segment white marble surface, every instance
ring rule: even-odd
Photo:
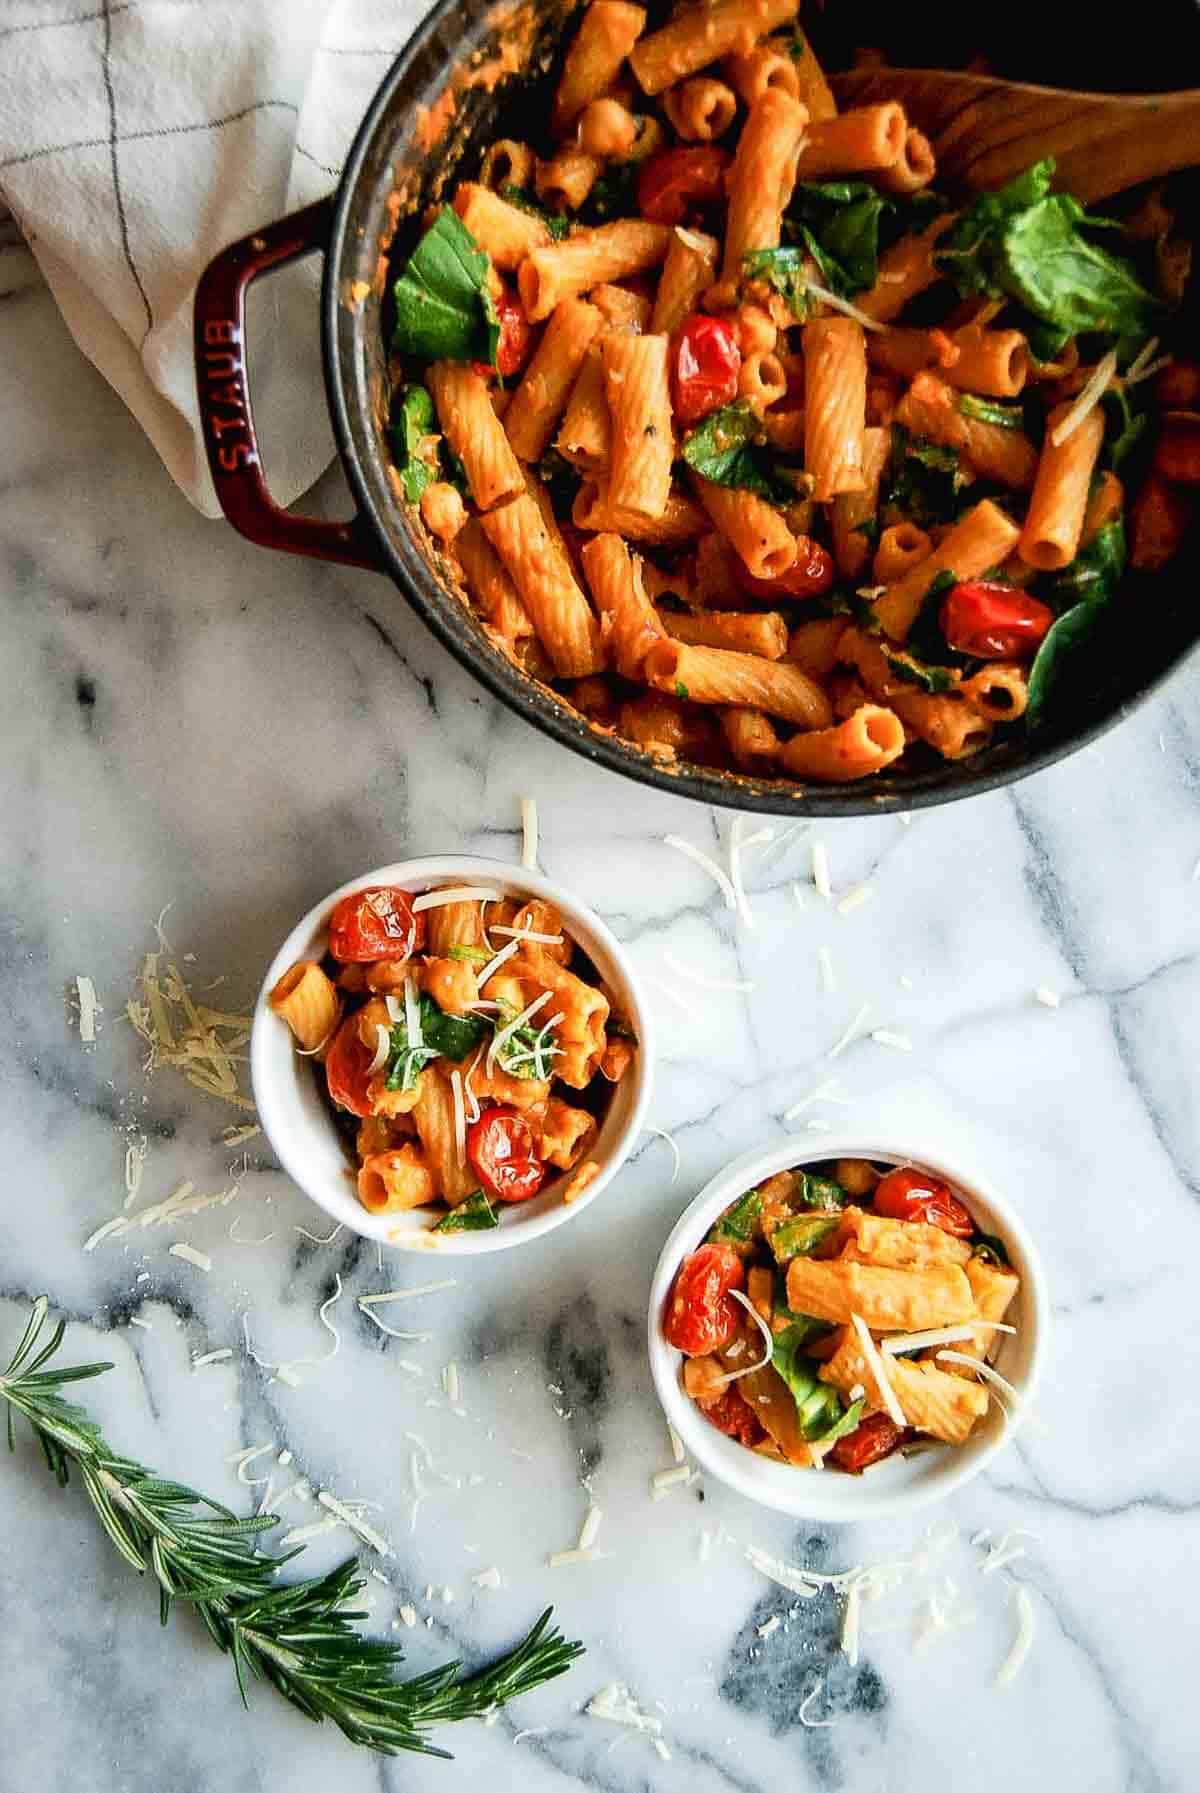
[[[759,1793],[785,1788],[994,1793],[1016,1788],[1181,1789],[1195,1785],[1194,1611],[1199,1587],[1196,1280],[1200,1138],[1193,1101],[1200,932],[1197,667],[1096,749],[1029,783],[939,813],[821,827],[838,890],[869,880],[871,902],[843,917],[812,895],[806,837],[752,859],[755,929],[736,928],[707,879],[660,843],[671,830],[712,848],[726,820],[590,769],[493,705],[439,649],[384,580],[271,557],[188,511],[122,409],[77,354],[20,249],[0,253],[0,610],[6,678],[3,963],[7,1039],[0,1089],[8,1194],[0,1330],[13,1338],[29,1297],[44,1289],[70,1320],[69,1353],[116,1363],[91,1394],[119,1444],[238,1502],[229,1454],[271,1438],[315,1484],[374,1501],[394,1554],[377,1567],[433,1624],[405,1634],[414,1667],[502,1646],[549,1600],[590,1652],[573,1674],[500,1719],[445,1735],[457,1764],[370,1758],[256,1690],[242,1715],[230,1671],[184,1614],[159,1633],[153,1596],[112,1557],[76,1491],[57,1493],[25,1443],[0,1463],[0,1685],[6,1690],[2,1789],[343,1793],[461,1786]],[[666,951],[757,988],[711,1000],[690,1020],[660,1001],[662,1052],[654,1119],[680,1142],[682,1175],[652,1138],[604,1200],[537,1248],[459,1265],[457,1287],[418,1304],[429,1343],[389,1341],[355,1313],[353,1296],[429,1278],[428,1262],[300,1236],[326,1227],[254,1140],[237,1204],[83,1255],[81,1241],[121,1203],[126,1122],[151,1138],[142,1199],[226,1177],[225,1114],[166,1071],[147,1084],[121,1008],[158,911],[197,975],[247,998],[283,930],[320,894],[363,866],[438,848],[515,854],[517,797],[538,797],[545,869],[587,895],[652,974]],[[659,1244],[684,1201],[731,1155],[782,1132],[782,1111],[830,1074],[823,1057],[862,998],[915,1044],[911,1057],[862,1042],[834,1067],[857,1117],[921,1117],[935,1143],[965,1131],[1035,1230],[1051,1277],[1057,1330],[1037,1424],[932,1523],[1036,1533],[1011,1571],[1031,1588],[1040,1634],[1024,1674],[1004,1692],[990,1685],[1012,1637],[1011,1588],[960,1541],[943,1561],[979,1623],[916,1653],[906,1628],[871,1632],[856,1670],[835,1653],[836,1609],[822,1599],[762,1641],[755,1628],[790,1602],[743,1560],[744,1542],[839,1567],[919,1545],[923,1523],[812,1533],[704,1486],[651,1503],[648,1479],[670,1456],[644,1365],[644,1300]],[[342,1275],[341,1352],[294,1389],[267,1380],[241,1349],[243,1313],[265,1358],[320,1356],[328,1342],[315,1312]],[[579,1710],[614,1677],[661,1718],[672,1760]],[[604,1513],[601,1562],[550,1572],[545,1555],[574,1541],[585,1507],[584,1472]],[[464,1485],[428,1500],[411,1531],[408,1430]],[[70,1028],[63,991],[78,971],[93,976],[106,1012],[93,1050]],[[440,1368],[461,1365],[465,1419],[441,1399]],[[210,1276],[167,1254],[179,1236],[213,1254]],[[913,1590],[871,1611],[871,1626],[908,1620]],[[806,1730],[798,1709],[819,1676],[826,1686],[808,1713],[836,1724]],[[840,989],[821,995],[815,955],[831,951]],[[374,1617],[386,1632],[397,1597],[373,1581]],[[190,1357],[228,1344],[233,1360],[193,1372]],[[469,1577],[494,1563],[505,1585],[481,1594]],[[1032,1001],[1039,984],[1063,993],[1057,1012]],[[702,1528],[728,1536],[700,1565]]]

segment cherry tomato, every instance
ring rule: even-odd
[[[731,326],[720,319],[692,313],[681,325],[673,341],[671,369],[674,414],[682,423],[694,423],[736,398],[741,357]]]
[[[648,158],[639,174],[637,186],[638,209],[643,218],[676,227],[696,204],[713,202],[724,196],[724,173],[732,160],[726,151],[710,146],[673,148]]]
[[[484,1111],[467,1133],[467,1155],[486,1192],[500,1201],[516,1204],[537,1194],[546,1175],[546,1165],[535,1157],[533,1133],[529,1122],[514,1109],[498,1105]]]
[[[838,1440],[829,1452],[829,1459],[839,1468],[850,1473],[857,1474],[887,1456],[897,1447],[904,1435],[904,1429],[898,1427],[885,1413],[874,1413],[863,1419],[854,1432]]]
[[[533,344],[534,332],[519,298],[507,288],[495,302],[500,324],[500,336],[497,354],[497,371],[501,377],[508,378],[520,371],[529,357]]]
[[[761,579],[750,574],[739,562],[737,576],[743,588],[749,595],[773,602],[781,597],[806,598],[822,595],[832,587],[835,577],[832,557],[824,547],[807,536],[801,535],[797,537],[797,556],[791,567],[775,579]]]
[[[329,952],[340,962],[404,962],[424,939],[424,918],[413,913],[408,892],[396,887],[382,886],[354,892],[336,904],[329,923]]]
[[[742,1398],[736,1386],[726,1387],[716,1402],[701,1408],[705,1418],[721,1432],[744,1445],[753,1446],[763,1434],[763,1429],[752,1411]]]
[[[1054,621],[1054,612],[1046,605],[1015,587],[983,579],[957,584],[947,596],[941,608],[940,623],[948,644],[955,650],[979,659],[1031,659]]]
[[[325,1061],[325,1071],[329,1095],[336,1104],[361,1118],[367,1117],[371,1111],[367,1092],[370,1079],[368,1068],[374,1056],[372,1050],[363,1044],[358,1033],[358,1013],[343,1021],[328,1051]]]
[[[876,1213],[896,1220],[916,1221],[935,1226],[957,1237],[970,1238],[975,1230],[971,1214],[943,1180],[926,1172],[906,1167],[888,1172],[876,1186],[873,1205]]]
[[[719,1244],[705,1244],[685,1259],[677,1275],[663,1324],[668,1343],[690,1356],[710,1355],[731,1342],[738,1329],[743,1313],[728,1291],[744,1288],[745,1270],[742,1260],[731,1247]]]

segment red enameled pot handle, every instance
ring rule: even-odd
[[[274,502],[263,477],[253,418],[245,358],[245,306],[247,289],[255,279],[304,255],[325,251],[332,222],[334,200],[329,196],[227,247],[212,261],[198,284],[195,307],[195,355],[199,408],[212,477],[224,515],[241,534],[260,545],[301,555],[384,571],[382,558],[361,517],[342,522],[292,515]]]

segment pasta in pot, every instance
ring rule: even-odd
[[[300,961],[277,982],[268,999],[313,1069],[352,1160],[358,1199],[370,1214],[433,1209],[436,1231],[481,1230],[499,1225],[499,1209],[537,1196],[549,1176],[566,1172],[560,1199],[574,1201],[599,1170],[592,1153],[615,1087],[635,1062],[639,1043],[548,900],[499,901],[486,890],[411,891],[383,886],[354,892],[335,905],[328,923],[328,950],[321,961]]]
[[[843,1160],[779,1172],[732,1202],[677,1271],[660,1323],[667,1343],[680,1351],[682,1387],[712,1425],[739,1445],[804,1468],[825,1466],[856,1475],[918,1443],[965,1444],[988,1412],[997,1376],[988,1362],[1005,1332],[1014,1331],[1011,1308],[1021,1286],[1002,1241],[979,1230],[964,1199],[943,1179],[914,1165],[876,1167],[865,1160]]]
[[[812,45],[796,28],[797,0],[688,0],[649,30],[647,10],[626,0],[591,0],[578,19],[547,106],[485,149],[478,177],[453,185],[396,274],[392,487],[436,544],[490,645],[600,728],[661,760],[693,760],[780,783],[846,783],[982,753],[1053,709],[1096,618],[1109,614],[1126,562],[1153,571],[1180,549],[1200,484],[1195,363],[1173,358],[1168,303],[1151,253],[1119,220],[1092,220],[1053,190],[1052,163],[1036,163],[1001,193],[959,202],[938,191],[935,150],[896,97],[840,112]]]

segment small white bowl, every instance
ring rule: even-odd
[[[981,1229],[1003,1239],[1022,1286],[1006,1320],[1017,1328],[1015,1334],[1001,1334],[994,1364],[1029,1403],[1034,1394],[1048,1337],[1049,1311],[1042,1268],[1026,1230],[1013,1210],[972,1165],[946,1159],[922,1140],[860,1132],[822,1135],[819,1144],[793,1139],[744,1155],[710,1181],[680,1217],[665,1244],[652,1281],[649,1308],[649,1360],[655,1387],[667,1418],[692,1457],[727,1486],[759,1504],[801,1519],[847,1523],[901,1514],[945,1496],[968,1482],[1004,1445],[1008,1428],[995,1403],[964,1446],[937,1446],[908,1457],[892,1456],[859,1476],[787,1465],[762,1457],[717,1431],[684,1392],[681,1381],[682,1354],[667,1343],[661,1326],[667,1299],[682,1259],[701,1244],[715,1220],[737,1198],[775,1172],[842,1157],[860,1157],[886,1163],[915,1164],[945,1179],[959,1190]]]
[[[652,1083],[654,1052],[651,1019],[626,953],[602,921],[558,884],[538,874],[481,856],[426,857],[376,868],[346,883],[316,905],[287,936],[268,970],[255,1007],[250,1048],[251,1076],[259,1120],[283,1168],[314,1202],[355,1233],[406,1249],[436,1251],[441,1255],[472,1255],[506,1249],[539,1238],[577,1215],[604,1191],[628,1156],[643,1125]],[[538,897],[556,906],[567,931],[589,956],[637,1031],[639,1046],[630,1069],[617,1085],[592,1153],[601,1171],[572,1204],[561,1199],[565,1176],[558,1176],[527,1202],[500,1207],[498,1227],[489,1231],[433,1234],[440,1209],[371,1215],[358,1202],[348,1158],[310,1061],[298,1055],[288,1026],[269,1008],[268,995],[282,974],[300,958],[320,958],[326,948],[328,919],[336,903],[351,892],[381,884],[396,885],[415,893],[445,884],[487,884],[521,900]]]

